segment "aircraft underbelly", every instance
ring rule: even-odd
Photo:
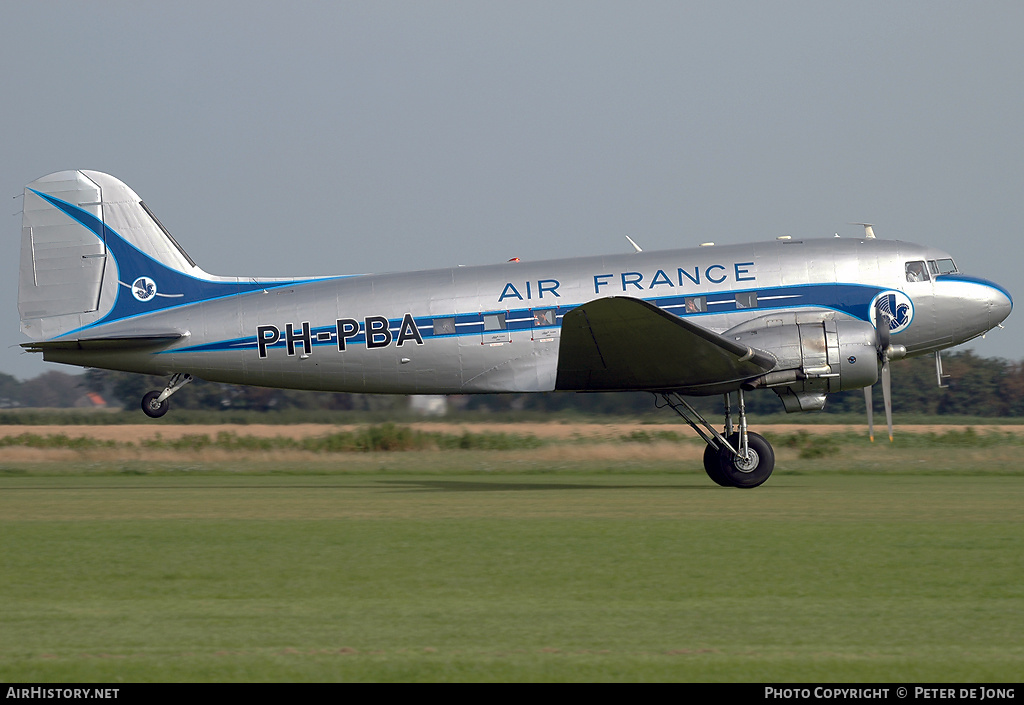
[[[432,346],[393,350],[352,349],[340,355],[336,351],[316,349],[312,354],[256,360],[242,352],[167,353],[149,356],[152,363],[177,370],[185,370],[197,377],[211,381],[262,386],[356,393],[402,393],[429,394],[550,391],[554,389],[557,364],[557,342],[539,343],[529,340],[498,345],[483,345],[478,341],[450,340],[432,341]]]
[[[468,350],[462,358],[463,379],[461,391],[465,393],[513,391],[520,392],[551,391],[555,389],[558,353],[557,342],[540,343],[533,341],[524,341],[518,345],[514,342],[504,343],[496,349],[487,349],[490,345],[481,345],[482,351]]]

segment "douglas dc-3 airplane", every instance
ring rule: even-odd
[[[167,388],[145,394],[141,408],[152,418],[166,413],[170,395],[196,377],[216,382],[313,390],[410,394],[649,390],[682,417],[708,443],[703,459],[709,477],[721,486],[756,487],[769,477],[776,461],[768,441],[747,429],[743,393],[759,388],[776,392],[789,412],[821,409],[829,392],[864,388],[870,416],[870,388],[881,377],[890,441],[892,437],[889,360],[934,352],[941,381],[940,350],[963,343],[999,325],[1012,310],[1010,292],[993,282],[961,274],[950,255],[930,247],[877,239],[868,225],[863,238],[783,239],[744,245],[644,252],[634,243],[630,254],[369,275],[279,279],[213,276],[200,269],[131,189],[114,177],[94,171],[62,171],[38,179],[25,188],[19,290],[21,329],[33,341],[22,346],[51,362],[169,376]],[[724,395],[725,431],[716,431],[683,397]],[[734,392],[738,411],[735,428],[731,409]]]

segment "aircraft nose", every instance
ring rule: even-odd
[[[1012,298],[1008,290],[996,283],[986,279],[959,274],[939,275],[937,283],[944,293],[943,297],[949,321],[957,320],[956,331],[953,336],[956,345],[984,334],[999,325],[1012,311]]]
[[[1012,309],[1012,298],[1008,290],[996,283],[986,279],[974,278],[970,281],[975,285],[970,293],[970,297],[974,304],[971,308],[975,311],[977,330],[982,333],[994,328],[1007,318]]]
[[[997,285],[993,285],[989,293],[988,309],[989,321],[989,329],[993,328],[1007,318],[1011,311],[1013,305],[1012,298],[1007,290]]]

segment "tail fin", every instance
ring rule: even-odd
[[[22,332],[38,341],[72,333],[90,327],[212,297],[253,290],[266,286],[251,279],[216,277],[201,270],[171,236],[134,191],[113,176],[93,171],[65,171],[47,175],[26,186],[25,193],[19,285],[19,308]]]

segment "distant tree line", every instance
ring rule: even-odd
[[[1024,361],[1013,362],[998,358],[982,358],[969,351],[943,356],[947,388],[938,387],[933,356],[892,362],[893,408],[897,414],[960,415],[987,417],[1024,417]],[[0,372],[0,408],[37,407],[61,408],[93,406],[101,398],[112,408],[137,409],[144,393],[165,386],[167,378],[92,369],[77,376],[54,370],[24,382]],[[173,408],[268,411],[297,409],[335,411],[396,411],[408,408],[408,398],[401,396],[298,391],[228,385],[198,380],[174,394]],[[450,408],[477,413],[530,411],[578,413],[596,415],[633,415],[649,413],[656,402],[650,393],[577,393],[457,395],[448,398]],[[858,390],[830,395],[825,413],[864,413],[863,393]],[[782,403],[770,390],[746,394],[747,411],[756,414],[782,413]],[[698,400],[694,406],[717,417],[722,404],[720,396]],[[882,413],[882,393],[877,385],[873,395],[876,412]]]

